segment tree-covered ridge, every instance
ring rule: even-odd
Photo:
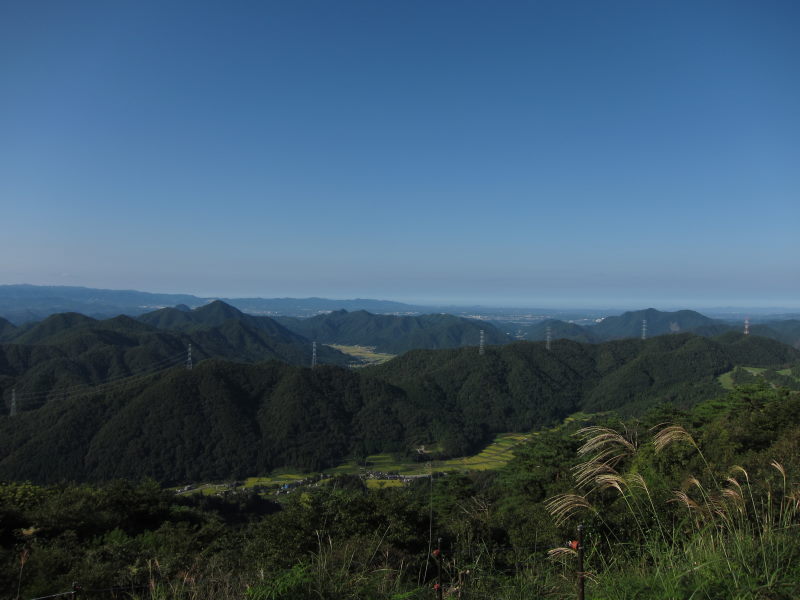
[[[77,393],[85,394],[88,390],[81,386],[106,385],[126,377],[141,375],[186,362],[190,344],[194,362],[210,358],[223,358],[236,361],[254,362],[275,359],[298,365],[311,365],[312,343],[267,318],[220,319],[214,305],[207,306],[204,314],[214,318],[205,324],[197,322],[183,330],[163,330],[126,316],[120,316],[105,320],[97,320],[74,313],[54,315],[40,322],[18,329],[9,343],[0,344],[0,389],[7,411],[10,407],[12,387],[16,389],[19,409],[30,410],[42,405],[49,399]],[[348,364],[348,357],[332,348],[319,346],[317,350],[318,363]]]
[[[26,483],[0,483],[0,596],[30,598],[68,591],[74,581],[94,590],[118,585],[136,587],[133,597],[169,596],[177,591],[190,597],[239,598],[423,599],[435,596],[437,538],[441,538],[443,593],[452,597],[561,599],[575,596],[575,551],[567,545],[583,523],[587,598],[673,600],[677,598],[792,600],[800,595],[799,475],[800,395],[761,385],[740,388],[719,399],[702,402],[687,412],[659,405],[638,418],[622,420],[612,414],[586,415],[533,435],[502,470],[422,479],[406,487],[368,491],[357,477],[342,478],[284,496],[280,505],[253,494],[231,493],[224,497],[178,496],[149,481],[137,484],[115,480],[100,487],[68,485],[42,487]],[[595,453],[613,449],[613,461],[596,462]]]
[[[0,342],[6,339],[10,339],[11,337],[15,335],[17,327],[12,323],[4,318],[0,317]]]
[[[461,398],[482,396],[480,386],[492,382],[487,388],[494,406],[499,403],[501,413],[509,410],[507,404],[513,397],[529,408],[571,404],[577,409],[638,411],[637,404],[649,405],[655,397],[685,406],[719,391],[717,376],[748,360],[754,360],[753,367],[795,362],[800,352],[779,342],[754,336],[731,333],[716,340],[687,334],[661,336],[644,341],[631,339],[595,344],[583,344],[566,340],[553,341],[549,352],[544,344],[520,342],[488,349],[484,358],[473,351],[413,351],[380,366],[367,368],[366,372],[394,384],[418,390],[418,395],[435,394],[444,397],[454,394]],[[538,398],[537,390],[547,390],[542,406],[530,400]]]
[[[743,332],[743,325],[707,317],[695,311],[685,310],[666,312],[650,308],[645,310],[630,311],[618,316],[609,316],[596,324],[587,326],[554,319],[549,319],[530,325],[517,328],[517,337],[531,341],[544,341],[549,330],[552,339],[566,339],[583,342],[601,342],[629,338],[641,338],[643,330],[643,322],[646,322],[646,337],[654,337],[668,334],[683,333],[692,333],[706,337],[714,337],[730,332]],[[795,319],[769,321],[750,325],[750,333],[762,337],[770,338],[800,349],[800,321]]]
[[[550,351],[541,343],[520,342],[487,349],[483,356],[474,348],[412,351],[384,365],[356,371],[334,367],[305,368],[276,362],[245,364],[216,360],[202,361],[191,371],[181,367],[107,388],[53,396],[38,410],[24,410],[14,417],[0,417],[0,477],[27,478],[37,481],[88,480],[149,476],[165,481],[216,479],[264,473],[284,465],[308,471],[334,465],[346,458],[381,452],[410,452],[421,444],[439,443],[443,455],[460,456],[475,450],[499,432],[522,431],[549,425],[578,410],[615,410],[635,415],[662,401],[685,407],[723,392],[716,378],[739,364],[766,366],[800,361],[800,352],[774,341],[750,336],[730,336],[720,341],[684,334],[646,340],[625,340],[594,345],[565,341],[554,342]],[[21,348],[52,352],[47,345]]]
[[[464,346],[478,346],[480,342],[480,330],[484,331],[485,343],[494,345],[508,343],[508,337],[490,323],[444,314],[431,314],[414,316],[377,315],[362,310],[353,312],[341,310],[304,319],[285,317],[277,317],[279,322],[304,337],[328,344],[374,346],[378,352],[397,354],[420,348],[429,349],[454,348]]]

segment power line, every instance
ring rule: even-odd
[[[483,329],[481,329],[480,332],[479,353],[480,356],[484,355],[485,351],[485,333]]]
[[[103,380],[99,383],[87,383],[61,389],[55,389],[44,392],[39,392],[21,395],[16,395],[16,388],[12,388],[12,411],[9,416],[16,415],[20,404],[27,404],[59,395],[76,397],[108,392],[157,374],[172,368],[184,357],[182,352],[179,356],[160,360],[141,372]]]
[[[26,401],[40,399],[56,394],[70,394],[75,391],[79,391],[91,386],[95,387],[125,379],[142,374],[146,374],[165,365],[176,362],[185,356],[183,352],[179,354],[167,357],[155,362],[144,368],[133,370],[126,374],[110,377],[92,382],[76,384],[66,388],[51,390],[40,392],[32,392],[20,395],[19,399]]]

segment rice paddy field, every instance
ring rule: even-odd
[[[513,458],[515,448],[540,432],[528,433],[504,433],[496,435],[492,442],[476,455],[439,461],[411,462],[399,462],[389,453],[370,455],[363,461],[351,460],[321,472],[309,473],[300,473],[283,470],[276,471],[266,476],[246,478],[243,483],[231,484],[202,484],[182,493],[194,493],[213,494],[223,490],[260,487],[289,486],[306,483],[308,479],[315,480],[314,485],[325,484],[331,479],[319,479],[320,475],[331,477],[338,475],[367,475],[365,481],[368,488],[373,489],[402,486],[406,482],[395,477],[410,478],[427,476],[433,473],[479,471],[497,469],[501,468]],[[564,419],[564,423],[587,420],[591,416],[578,412]],[[442,450],[437,445],[427,445],[419,450],[434,453]],[[384,479],[381,475],[388,475]]]
[[[722,387],[727,390],[734,390],[734,385],[732,377],[733,370],[722,374],[717,379]],[[753,375],[760,375],[768,369],[761,367],[751,367],[743,366],[742,368]],[[792,372],[791,368],[785,368],[787,369],[778,370],[777,373],[786,376],[791,376]]]
[[[395,357],[393,354],[383,353],[376,352],[374,347],[361,346],[355,345],[351,346],[331,344],[329,346],[336,349],[357,359],[360,364],[352,366],[363,366],[381,364]]]
[[[365,462],[349,461],[335,467],[322,471],[322,475],[337,475],[371,473],[390,473],[406,477],[423,476],[438,472],[450,472],[497,469],[506,464],[513,456],[513,451],[516,446],[535,434],[505,433],[497,435],[491,443],[479,453],[473,456],[457,458],[441,461],[417,462],[398,462],[389,454],[379,454],[368,456]],[[252,488],[258,486],[279,486],[296,484],[310,478],[317,478],[321,473],[304,474],[288,472],[276,472],[268,476],[247,478],[244,482],[244,488]],[[403,480],[374,477],[366,480],[368,488],[394,487],[403,485]],[[198,486],[194,491],[204,493],[215,493],[218,486]],[[435,446],[428,451],[436,451]]]
[[[734,390],[734,385],[732,377],[733,370],[718,376],[717,379],[723,388],[727,390]],[[758,375],[766,370],[765,368],[755,367],[741,367],[744,369],[754,375]],[[782,371],[778,373],[789,374],[790,370],[786,368],[785,373]]]

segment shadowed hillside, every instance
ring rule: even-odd
[[[614,410],[636,415],[665,400],[684,407],[724,392],[715,378],[738,364],[761,366],[800,361],[800,352],[770,339],[731,335],[715,340],[683,334],[646,340],[624,340],[600,344],[555,341],[549,352],[543,343],[520,342],[487,348],[482,357],[475,348],[412,351],[382,365],[357,371],[327,366],[313,369],[276,362],[245,364],[216,360],[203,361],[192,370],[179,367],[92,392],[51,396],[41,408],[23,410],[16,417],[0,416],[0,477],[42,481],[153,477],[163,481],[210,479],[262,473],[285,465],[311,471],[338,463],[342,458],[384,452],[411,452],[420,444],[438,442],[444,455],[464,455],[488,442],[496,432],[525,431],[557,422],[577,410]],[[41,361],[69,369],[57,346],[5,346],[2,364],[7,403],[9,386],[31,378]],[[119,368],[143,345],[137,337],[121,338],[110,364]],[[165,332],[151,332],[144,335],[174,337]]]
[[[508,341],[507,336],[488,323],[444,314],[432,314],[417,316],[376,315],[365,311],[349,312],[342,310],[305,319],[283,317],[276,319],[288,328],[309,339],[314,339],[327,344],[358,345],[375,347],[378,352],[397,354],[420,348],[430,349],[453,348],[464,346],[478,346],[480,341],[480,330],[484,331],[486,344],[502,344]]]

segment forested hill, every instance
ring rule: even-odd
[[[554,397],[561,406],[569,404],[576,410],[614,410],[634,414],[656,399],[686,406],[720,391],[716,376],[731,369],[735,365],[761,366],[791,363],[800,359],[800,351],[770,339],[729,333],[715,340],[689,334],[661,336],[647,340],[630,339],[594,344],[586,344],[565,340],[553,341],[549,353],[542,343],[517,342],[501,348],[489,348],[484,358],[473,352],[416,351],[408,353],[385,364],[367,369],[366,373],[420,395],[436,397],[445,403],[452,402],[454,392],[460,401],[487,399],[498,415],[511,411],[518,415],[517,408],[504,404],[512,398],[525,399],[530,391],[546,391],[547,397]],[[543,407],[528,404],[526,410],[539,410]]]
[[[646,321],[647,335],[651,337],[665,334],[692,331],[702,327],[708,327],[722,324],[721,322],[691,310],[683,310],[671,312],[665,312],[650,308],[643,310],[625,312],[621,315],[607,317],[592,327],[595,338],[599,340],[606,340],[628,338],[641,336],[643,321]]]
[[[647,336],[652,337],[666,334],[684,332],[695,332],[700,329],[704,329],[706,335],[715,335],[730,329],[730,325],[690,310],[668,312],[651,309],[625,312],[621,315],[607,317],[595,325],[582,326],[557,320],[549,320],[522,328],[523,337],[532,341],[545,339],[547,327],[550,327],[552,337],[584,341],[602,342],[616,339],[641,338],[643,321],[647,323]]]
[[[770,321],[751,325],[750,330],[752,334],[777,340],[800,349],[800,320],[794,319],[785,319],[787,320]]]
[[[377,351],[396,354],[419,348],[430,349],[453,348],[464,346],[478,346],[480,341],[480,331],[484,330],[485,344],[501,344],[509,342],[509,338],[490,323],[443,314],[431,314],[416,316],[376,315],[363,310],[352,312],[341,310],[305,319],[278,317],[279,322],[296,333],[327,344],[359,345],[375,347]]]
[[[0,317],[0,341],[1,341],[8,337],[9,338],[15,334],[16,330],[16,326],[9,321]]]
[[[621,315],[607,317],[595,325],[584,326],[554,319],[547,320],[519,328],[519,334],[522,339],[533,341],[545,340],[549,328],[552,339],[567,339],[584,342],[601,342],[620,339],[641,337],[643,322],[646,322],[646,333],[648,337],[684,332],[688,332],[707,337],[713,337],[728,332],[742,332],[742,325],[711,318],[695,311],[685,310],[667,312],[651,309],[626,312]],[[800,349],[800,321],[787,319],[751,325],[750,330],[752,334],[773,339]]]
[[[247,364],[208,359],[191,370],[176,368],[111,389],[52,399],[37,410],[24,410],[15,417],[0,416],[0,478],[42,481],[153,477],[165,482],[217,479],[262,473],[284,465],[311,471],[337,463],[346,457],[385,451],[408,451],[422,443],[439,442],[445,454],[461,455],[477,448],[497,432],[529,429],[553,423],[578,410],[619,410],[633,415],[665,400],[684,406],[723,393],[715,378],[736,364],[769,365],[800,361],[800,352],[772,340],[734,335],[714,340],[683,334],[646,340],[627,340],[594,345],[557,340],[549,352],[542,343],[519,342],[492,348],[481,357],[475,348],[412,351],[382,366],[355,371],[326,365],[313,369],[274,362]]]
[[[36,408],[53,398],[61,398],[66,394],[85,393],[88,385],[107,385],[127,377],[144,374],[186,362],[190,343],[194,362],[214,357],[251,362],[275,359],[298,365],[310,365],[312,352],[311,342],[274,323],[270,326],[262,320],[259,324],[237,319],[219,320],[217,325],[199,325],[186,330],[162,330],[125,316],[104,320],[97,320],[74,313],[57,314],[33,325],[15,329],[9,343],[0,344],[0,389],[6,410],[10,405],[11,388],[16,388],[19,409],[26,410]],[[318,363],[348,365],[349,357],[331,348],[319,346]]]
[[[166,330],[191,332],[218,327],[234,322],[240,323],[244,327],[250,330],[258,330],[285,344],[298,344],[307,345],[311,343],[308,338],[291,331],[270,317],[249,315],[222,301],[218,300],[191,310],[184,306],[171,308],[165,308],[139,316],[138,320],[149,325]]]

